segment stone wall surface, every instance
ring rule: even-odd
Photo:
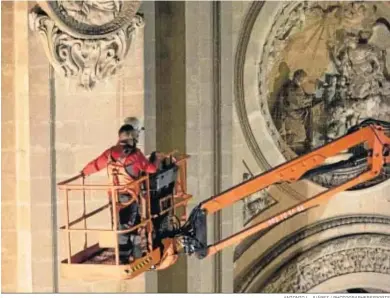
[[[130,281],[99,281],[65,280],[60,276],[58,262],[66,258],[64,235],[57,232],[58,227],[64,224],[64,195],[57,191],[56,183],[77,174],[84,165],[116,142],[117,131],[125,117],[132,116],[144,119],[144,94],[143,33],[140,29],[131,51],[117,75],[96,85],[95,89],[88,91],[78,86],[78,81],[68,80],[57,74],[50,65],[39,39],[29,27],[28,14],[36,3],[20,1],[16,2],[6,1],[2,3],[2,66],[3,70],[2,75],[2,157],[2,261],[2,292],[145,292],[144,276]],[[87,193],[87,212],[106,203],[107,193]],[[70,206],[71,220],[81,215],[82,206],[81,193],[70,195]],[[107,227],[109,215],[107,213],[87,221],[90,227]],[[82,249],[85,236],[81,235],[72,242],[73,253]],[[94,181],[106,182],[105,171],[101,172]],[[97,236],[88,236],[88,245],[94,244]],[[139,144],[142,150],[145,144],[143,138]]]
[[[16,155],[16,130],[15,107],[14,103],[15,99],[15,64],[15,58],[13,38],[14,34],[14,2],[2,2],[2,58],[2,114],[2,193],[2,215],[1,213],[2,227],[1,235],[2,243],[2,264],[1,268],[2,272],[2,292],[12,292],[17,290],[17,251],[18,247],[17,238],[17,209],[18,203],[16,197],[16,165],[15,161]]]
[[[144,2],[138,10],[144,14],[145,28],[140,28],[132,41],[129,53],[114,61],[110,60],[110,43],[100,35],[95,39],[105,42],[81,42],[80,46],[85,52],[74,55],[102,68],[113,66],[117,75],[97,75],[84,65],[72,75],[64,75],[48,54],[37,34],[39,28],[32,29],[27,16],[36,3],[25,1],[2,1],[2,292],[221,292],[302,291],[345,291],[348,280],[361,281],[357,286],[384,291],[389,279],[388,268],[389,201],[386,196],[390,183],[385,182],[351,192],[340,193],[327,203],[294,217],[266,232],[255,235],[217,255],[204,260],[182,257],[172,268],[159,272],[150,272],[131,281],[108,281],[68,280],[61,277],[59,262],[67,257],[65,234],[56,231],[64,222],[64,194],[57,190],[56,183],[78,173],[84,165],[116,141],[117,130],[127,116],[137,116],[145,125],[145,135],[141,138],[140,147],[148,153],[154,150],[169,151],[176,149],[192,156],[188,165],[188,191],[195,197],[188,207],[188,212],[203,200],[249,178],[248,173],[259,174],[297,155],[300,141],[288,142],[273,108],[279,98],[277,94],[287,76],[275,63],[284,61],[295,71],[307,53],[299,44],[299,30],[312,30],[303,22],[316,22],[316,14],[323,15],[329,30],[334,17],[323,6],[304,2],[263,1],[181,2]],[[210,243],[239,231],[245,226],[259,222],[323,190],[343,177],[326,177],[320,181],[302,181],[289,185],[284,184],[256,193],[219,214],[208,218],[208,234]],[[383,19],[387,17],[387,4],[381,3],[377,12],[382,14],[380,24],[365,22],[374,29],[374,37],[382,36],[380,45],[373,43],[368,53],[375,58],[387,53],[386,30]],[[360,28],[359,15],[364,19],[371,15],[371,10],[347,3],[344,11],[352,11],[345,28]],[[88,191],[86,195],[88,212],[106,203],[106,192]],[[69,206],[72,220],[83,213],[82,192],[71,192]],[[72,253],[98,241],[97,235],[89,235],[87,240],[81,235],[72,238]],[[87,221],[88,227],[105,228],[109,226],[109,211]],[[321,67],[302,61],[312,79],[329,61],[321,51]],[[366,262],[370,257],[383,264],[369,274]],[[107,174],[103,171],[87,180],[91,182],[105,182]],[[299,55],[290,53],[286,37],[290,35]],[[322,255],[332,252],[332,263],[325,262]],[[325,269],[320,272],[316,266],[316,260],[323,262]],[[67,39],[70,44],[77,44],[82,37]],[[102,46],[103,57],[96,54],[96,45]],[[121,35],[115,41],[127,48]],[[352,82],[363,78],[348,74]],[[375,80],[386,83],[378,72]],[[90,82],[96,83],[91,90],[86,90]],[[101,21],[111,19],[109,11]],[[387,251],[375,257],[374,251]],[[386,96],[385,83],[380,95]],[[122,63],[122,69],[116,68],[118,60]],[[367,50],[362,44],[358,44],[359,50]],[[68,61],[63,68],[74,65]],[[370,85],[371,92],[379,91]]]

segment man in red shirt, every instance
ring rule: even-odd
[[[106,150],[98,157],[86,165],[81,172],[83,176],[87,176],[97,172],[108,167],[108,173],[114,184],[119,185],[127,184],[139,178],[142,173],[155,173],[157,170],[157,163],[156,152],[153,152],[149,160],[147,160],[143,153],[136,146],[139,134],[139,130],[129,124],[125,124],[119,130],[118,135],[119,139],[117,144]],[[139,235],[129,234],[118,234],[121,263],[127,263],[132,253],[134,258],[138,258],[142,256],[140,245],[141,240]],[[119,213],[119,229],[128,229],[136,224],[137,217],[139,217],[138,203],[136,201],[126,207],[121,209]],[[131,195],[127,192],[121,192],[119,195],[119,202],[125,203],[131,200]]]

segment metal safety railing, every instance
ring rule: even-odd
[[[147,250],[149,254],[153,249],[153,219],[169,212],[178,213],[178,208],[186,205],[191,196],[186,193],[186,180],[187,172],[186,168],[188,156],[185,155],[175,159],[175,163],[178,167],[178,173],[170,207],[156,214],[152,214],[151,209],[150,182],[148,174],[125,185],[101,184],[86,184],[85,179],[82,175],[78,175],[57,184],[59,190],[63,195],[65,202],[64,214],[65,218],[65,225],[61,226],[60,230],[66,234],[66,251],[68,264],[79,263],[76,259],[72,258],[72,234],[77,233],[84,233],[85,237],[85,243],[87,243],[87,233],[99,233],[115,239],[114,249],[115,259],[115,265],[119,265],[119,252],[118,235],[130,233],[141,228],[146,230]],[[119,211],[130,204],[137,200],[140,207],[141,223],[127,229],[118,229],[118,223]],[[109,198],[109,202],[98,208],[90,212],[86,213],[86,191],[107,191]],[[87,227],[87,219],[99,214],[110,207],[111,229],[95,229]],[[69,209],[70,193],[74,191],[82,191],[82,197],[83,213],[81,217],[70,221],[70,207]],[[131,194],[131,200],[124,204],[119,201],[119,194],[125,192]],[[83,228],[75,228],[75,225],[83,222]],[[186,216],[186,208],[181,213],[184,220]],[[162,156],[171,156],[171,154]],[[74,183],[80,180],[80,183]]]

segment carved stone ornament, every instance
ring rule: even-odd
[[[269,293],[304,293],[327,280],[339,276],[353,273],[364,272],[373,272],[387,275],[386,279],[390,281],[390,237],[386,235],[362,234],[335,239],[324,243],[302,254],[295,259],[290,261],[277,272],[259,291]]]
[[[258,192],[244,199],[244,225],[245,225],[250,222],[253,218],[259,214],[277,203],[277,202],[266,190]]]
[[[85,1],[63,0],[45,1],[39,2],[39,5],[61,30],[70,34],[75,37],[87,39],[95,39],[99,37],[107,36],[115,32],[119,29],[131,23],[140,6],[141,1],[109,0],[91,0]]]
[[[133,43],[137,30],[144,25],[143,18],[138,15],[133,15],[131,21],[121,27],[114,32],[108,35],[103,33],[102,38],[95,34],[95,39],[74,37],[73,32],[63,31],[56,22],[38,7],[34,7],[29,16],[30,27],[39,37],[44,47],[47,56],[51,64],[57,73],[67,78],[73,78],[77,79],[80,85],[88,90],[93,88],[97,82],[108,78],[115,74],[121,66],[127,55]],[[93,2],[91,1],[60,1],[63,2]]]
[[[353,214],[351,215],[334,217],[322,220],[303,227],[283,238],[274,244],[263,254],[253,261],[249,267],[243,272],[235,278],[235,287],[234,291],[239,293],[246,292],[254,292],[253,287],[258,288],[266,287],[266,283],[256,284],[255,281],[256,277],[268,271],[266,268],[276,259],[287,251],[297,247],[298,251],[301,251],[302,243],[309,238],[318,237],[326,231],[338,229],[343,229],[348,226],[352,229],[358,229],[359,225],[364,224],[368,227],[380,226],[389,227],[390,223],[390,217],[386,216],[369,214]],[[265,234],[260,232],[259,234],[249,237],[236,247],[234,255],[234,261],[238,260],[245,251]],[[272,233],[272,228],[267,232]],[[271,271],[270,275],[272,279],[273,274]]]
[[[259,62],[258,81],[260,109],[270,135],[285,158],[290,159],[310,151],[345,134],[348,128],[368,118],[374,118],[388,121],[390,117],[390,78],[389,74],[390,64],[390,7],[387,3],[355,1],[326,1],[322,2],[302,1],[286,1],[279,7],[263,45]],[[312,179],[326,188],[338,185],[364,171],[360,165],[355,168],[344,169]],[[369,183],[360,185],[354,189],[367,187],[387,179],[387,174]]]

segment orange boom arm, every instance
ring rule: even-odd
[[[352,132],[303,156],[297,158],[272,169],[204,201],[193,211],[189,219],[188,229],[184,241],[188,253],[195,253],[200,259],[209,256],[254,234],[287,219],[292,216],[330,200],[334,195],[374,178],[379,175],[384,165],[388,163],[389,159],[387,151],[390,146],[390,139],[384,134],[384,127],[378,125],[379,121],[375,121],[375,124],[370,124],[371,119],[364,128],[364,123]],[[244,198],[273,184],[285,182],[293,182],[305,177],[305,173],[312,171],[322,165],[326,159],[335,155],[342,151],[355,147],[363,143],[366,150],[367,170],[356,177],[340,185],[325,191],[267,219],[212,245],[207,245],[207,235],[206,218],[208,214],[212,214]]]

